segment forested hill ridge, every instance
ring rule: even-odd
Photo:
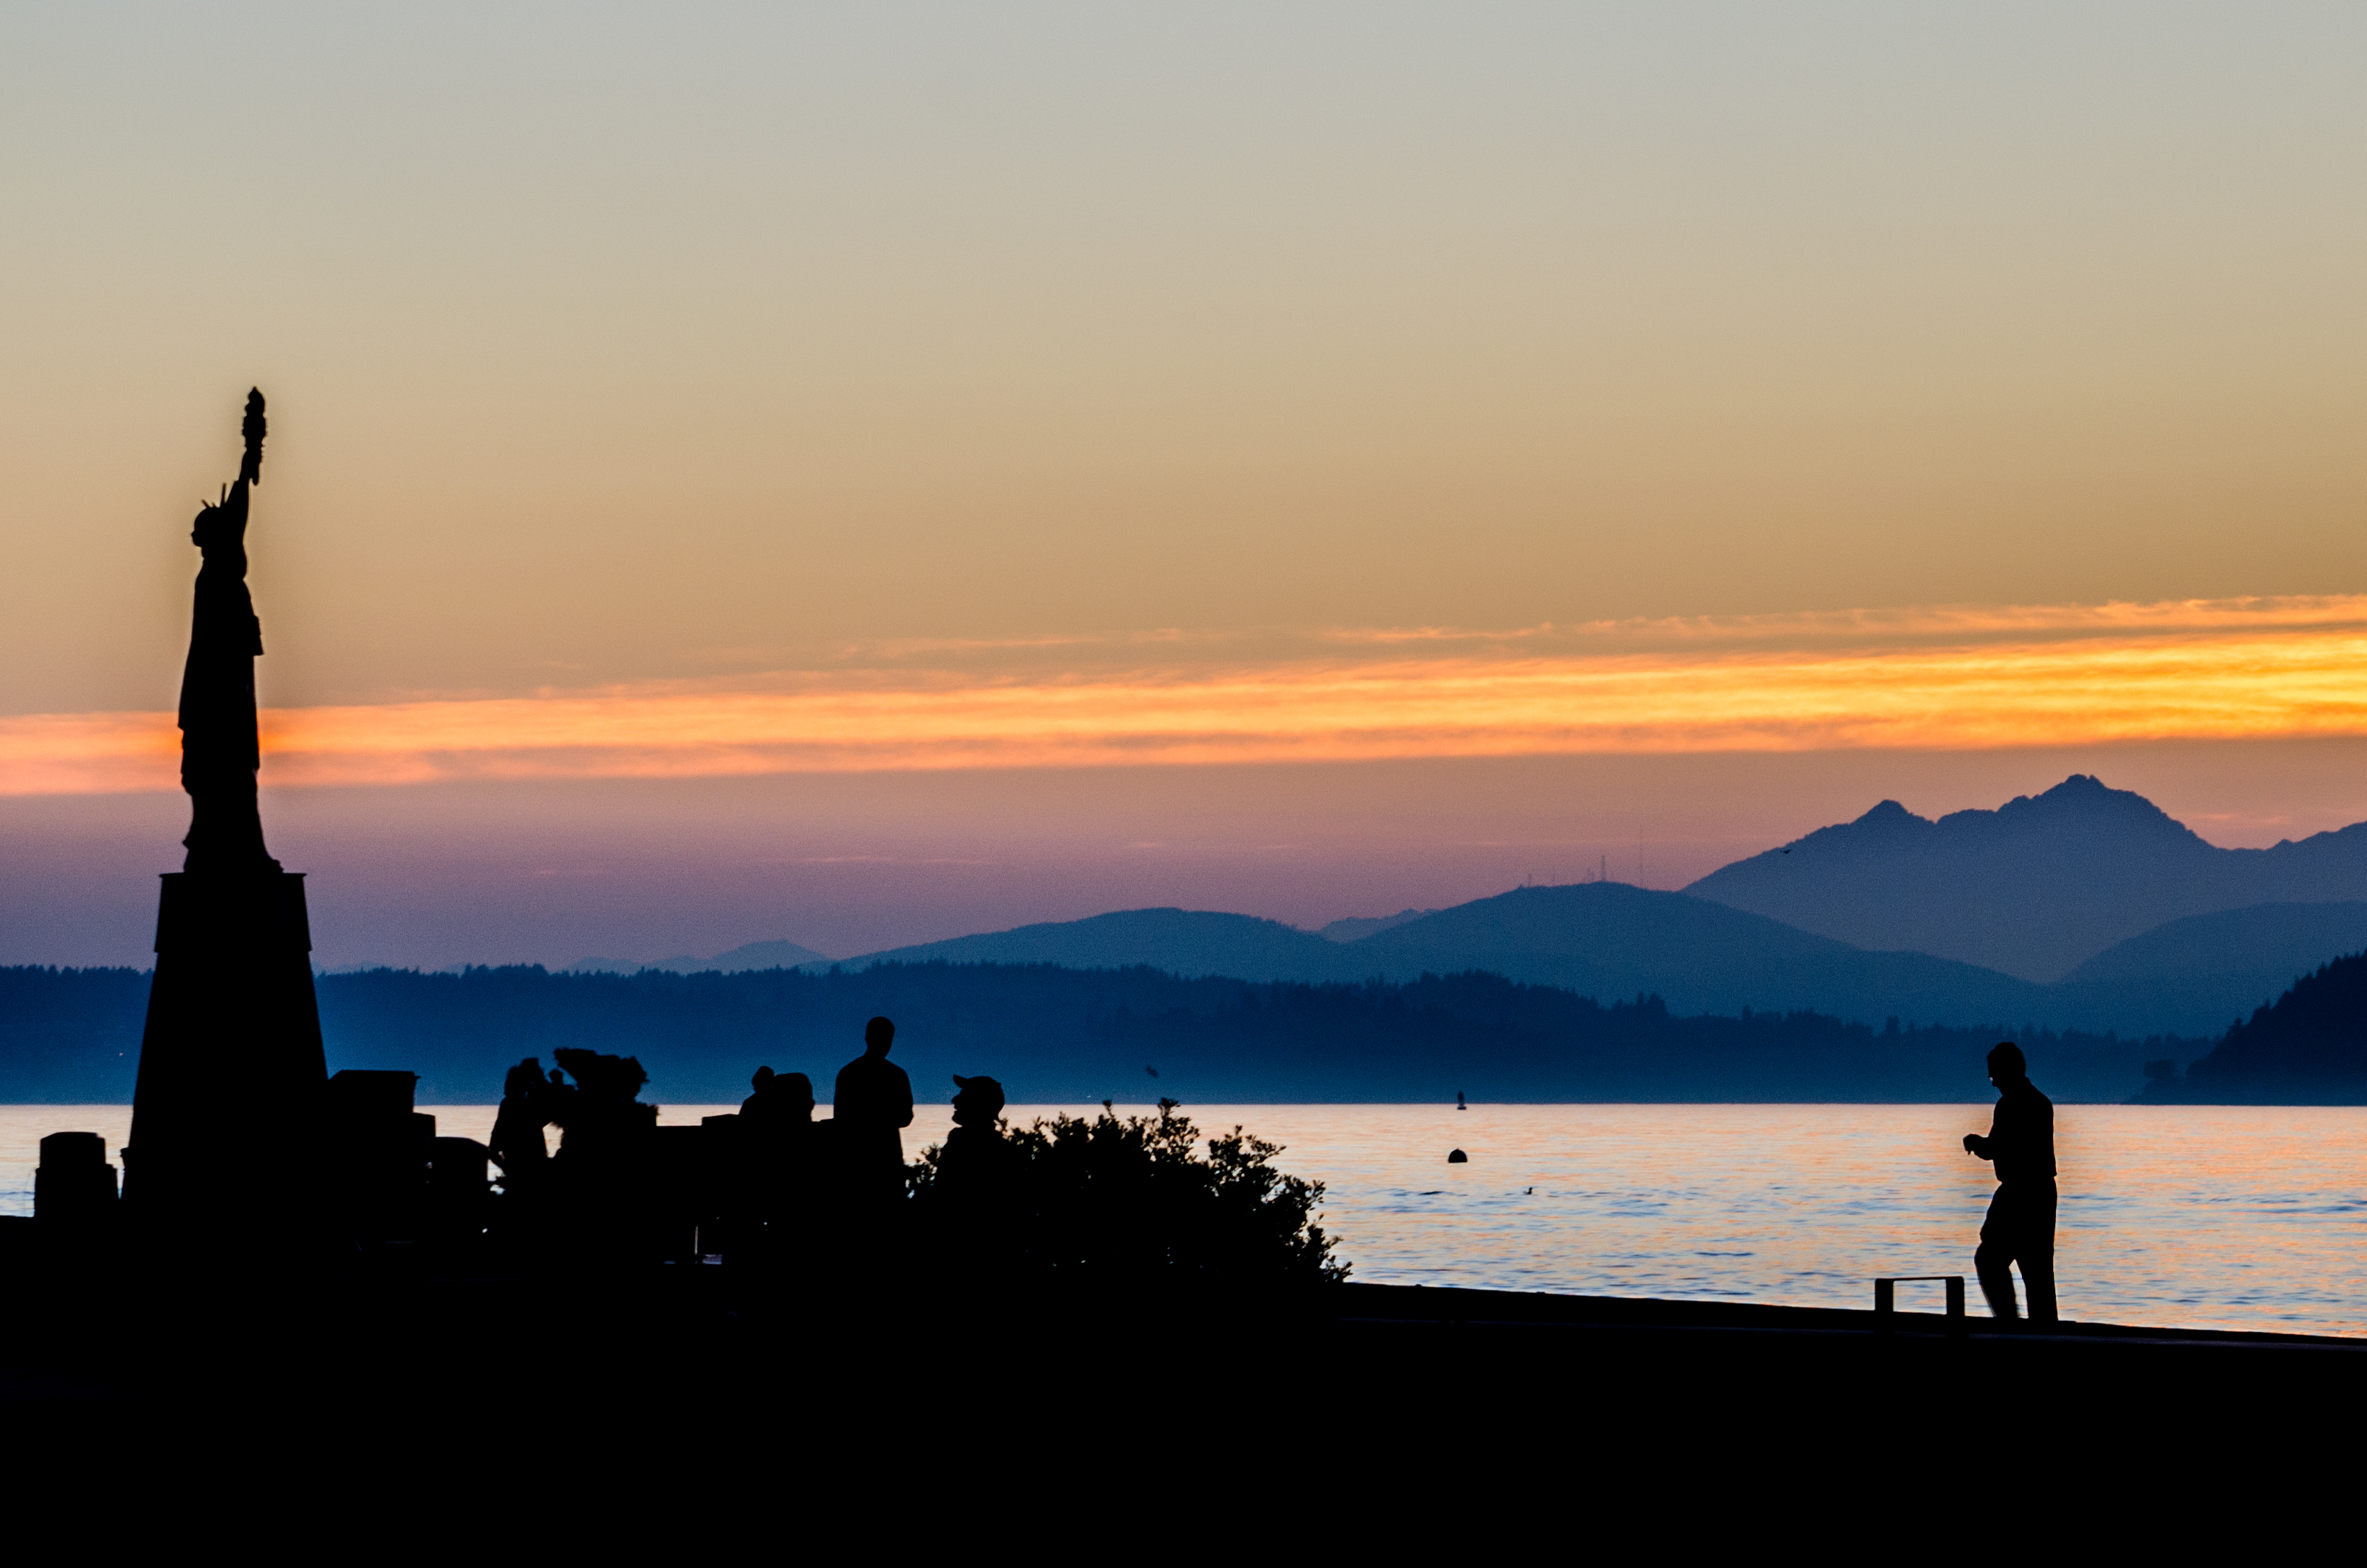
[[[1657,994],[1678,1014],[1809,1010],[1877,1026],[1888,1018],[1975,1028],[2002,1018],[2092,1032],[2214,1035],[2327,958],[2367,945],[2367,902],[2234,910],[2146,933],[2099,956],[2057,986],[2041,986],[1988,969],[1917,953],[1869,951],[1700,897],[1608,882],[1521,888],[1438,911],[1408,911],[1348,942],[1242,914],[1165,908],[1124,911],[901,948],[844,961],[849,969],[882,963],[1049,964],[1082,969],[1144,965],[1187,976],[1218,976],[1251,981],[1410,981],[1423,975],[1478,970],[1600,998]]]
[[[1478,970],[1592,996],[1659,995],[1679,1013],[1813,1010],[1875,1023],[1888,1017],[1969,1025],[1998,1017],[2051,1021],[2042,990],[1991,972],[1916,953],[1871,953],[1705,900],[1611,882],[1519,889],[1399,921],[1348,942],[1247,915],[1166,908],[1123,911],[897,949],[848,960],[844,967],[937,962],[1055,964],[1080,969],[1144,965],[1187,976],[1219,976],[1253,981],[1410,981],[1423,975]]]
[[[1194,1104],[1290,1101],[1588,1100],[1961,1102],[1988,1097],[1981,1060],[1999,1029],[1870,1027],[1807,1012],[1680,1017],[1655,997],[1612,1003],[1480,973],[1385,982],[1310,984],[1180,977],[1153,970],[935,964],[852,970],[554,975],[534,966],[440,974],[384,970],[320,976],[318,990],[330,1066],[415,1070],[423,1103],[484,1103],[498,1098],[505,1066],[567,1044],[638,1056],[651,1076],[651,1096],[678,1104],[737,1102],[756,1066],[807,1072],[826,1099],[837,1067],[860,1052],[863,1021],[883,1012],[899,1022],[896,1055],[924,1099],[949,1096],[952,1073],[995,1075],[1016,1103],[1145,1102],[1165,1095]],[[138,971],[0,970],[0,1101],[120,1102],[130,1098],[147,976]],[[2047,1091],[2065,1101],[2125,1100],[2142,1084],[2146,1061],[2200,1056],[2205,1039],[2135,1040],[2016,1029]]]
[[[2333,962],[2297,981],[2283,996],[2230,1029],[2212,1054],[2187,1066],[2182,1077],[2161,1074],[2141,1098],[2151,1103],[2367,1104],[2367,952]]]
[[[1686,892],[1859,946],[1906,949],[1979,965],[2029,981],[2051,982],[2114,944],[2173,919],[2262,904],[2316,904],[2367,900],[2367,822],[2259,850],[2215,848],[2135,793],[2112,789],[2095,777],[2077,774],[2040,795],[2015,798],[1996,810],[1966,810],[1928,820],[1886,799],[1857,818],[1728,865],[1688,886]]]
[[[752,942],[707,958],[680,954],[647,963],[588,956],[566,966],[561,973],[635,973],[645,967],[683,973],[715,971],[727,973],[820,964],[826,966],[830,961],[824,954],[782,939]]]

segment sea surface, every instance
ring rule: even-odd
[[[1988,1105],[1264,1105],[1186,1108],[1205,1132],[1236,1125],[1285,1146],[1281,1168],[1327,1183],[1323,1223],[1362,1281],[1808,1304],[1868,1306],[1875,1275],[1943,1273],[1971,1274],[1970,1256],[1992,1185],[1985,1164],[1961,1152],[1961,1134],[1988,1128]],[[2169,1325],[2367,1334],[2367,1108],[2072,1107],[2057,1108],[2059,1300],[2067,1318]],[[0,1213],[30,1213],[38,1137],[65,1128],[100,1132],[112,1157],[129,1131],[129,1107],[0,1106]],[[493,1107],[430,1107],[445,1134],[484,1138]],[[932,1105],[906,1134],[908,1156],[946,1134],[949,1111]],[[1940,1286],[1902,1286],[1901,1307],[1938,1309]],[[661,1119],[685,1123],[726,1107],[671,1106]],[[1079,1111],[1077,1107],[1014,1107],[1014,1121]]]

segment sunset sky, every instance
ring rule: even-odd
[[[319,7],[14,5],[0,12],[0,402],[8,482],[0,495],[0,962],[142,963],[185,820],[171,722],[196,562],[187,519],[236,468],[239,402],[259,384],[272,422],[250,541],[265,637],[266,829],[283,862],[307,873],[323,964],[656,958],[781,936],[834,953],[1150,903],[1239,909],[1309,925],[1601,873],[1665,887],[1893,796],[1923,814],[1998,803],[2084,771],[2145,793],[2217,843],[2259,845],[2367,818],[2367,11],[2339,6],[1358,6]]]

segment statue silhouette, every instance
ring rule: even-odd
[[[258,810],[256,776],[260,762],[254,660],[263,653],[259,623],[245,580],[248,563],[244,545],[251,486],[258,483],[265,423],[263,396],[256,389],[249,394],[243,426],[246,447],[239,476],[218,502],[202,505],[190,535],[204,558],[195,586],[193,622],[177,718],[182,736],[181,779],[194,807],[184,870],[268,874],[281,869],[265,849]]]
[[[864,1206],[901,1197],[905,1173],[900,1131],[914,1119],[911,1082],[902,1068],[886,1060],[896,1032],[891,1020],[876,1016],[866,1024],[866,1053],[842,1068],[836,1077],[833,1095],[833,1153],[849,1201]]]
[[[324,1114],[325,1065],[309,956],[310,945],[302,875],[285,873],[265,848],[257,802],[258,738],[254,663],[263,646],[245,578],[251,491],[258,485],[266,428],[264,397],[249,393],[243,425],[244,450],[236,480],[198,512],[190,536],[202,554],[179,706],[183,784],[193,804],[183,871],[164,876],[155,946],[157,955],[136,1081],[132,1135],[125,1152],[125,1202],[132,1219],[153,1235],[194,1239],[200,1230],[250,1232],[255,1241],[286,1240],[289,1228],[310,1225],[311,1195],[283,1178],[284,1143],[243,1135],[240,1126],[255,1122],[296,1138]],[[235,1250],[214,1246],[204,1255],[229,1265]]]
[[[1990,1080],[2000,1091],[1989,1135],[1967,1134],[1962,1142],[1966,1152],[1993,1162],[1999,1184],[1982,1228],[1975,1269],[1994,1316],[2010,1321],[2018,1317],[2011,1265],[2019,1264],[2033,1323],[2056,1321],[2053,1254],[2057,1190],[2052,1134],[2053,1105],[2027,1078],[2025,1059],[2017,1045],[2009,1042],[1996,1045],[1987,1057]]]

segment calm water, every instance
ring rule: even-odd
[[[1991,1187],[1985,1165],[1960,1152],[1961,1134],[1988,1127],[1988,1106],[1256,1106],[1194,1108],[1204,1130],[1240,1124],[1287,1147],[1283,1168],[1329,1183],[1325,1219],[1361,1280],[1864,1306],[1876,1273],[1970,1272],[1969,1255]],[[2078,1106],[2057,1109],[2062,1197],[2057,1263],[2062,1309],[2067,1317],[2190,1326],[2266,1327],[2367,1335],[2367,1108],[2152,1108]],[[29,1213],[38,1136],[66,1128],[101,1132],[112,1156],[128,1132],[128,1107],[0,1107],[0,1213]],[[483,1138],[492,1128],[493,1107],[433,1107],[443,1133]],[[930,1106],[907,1135],[908,1154],[946,1134],[948,1111]],[[667,1107],[663,1121],[690,1122],[717,1107]],[[1017,1108],[1020,1122],[1057,1108]],[[1444,1163],[1458,1145],[1471,1163]]]

